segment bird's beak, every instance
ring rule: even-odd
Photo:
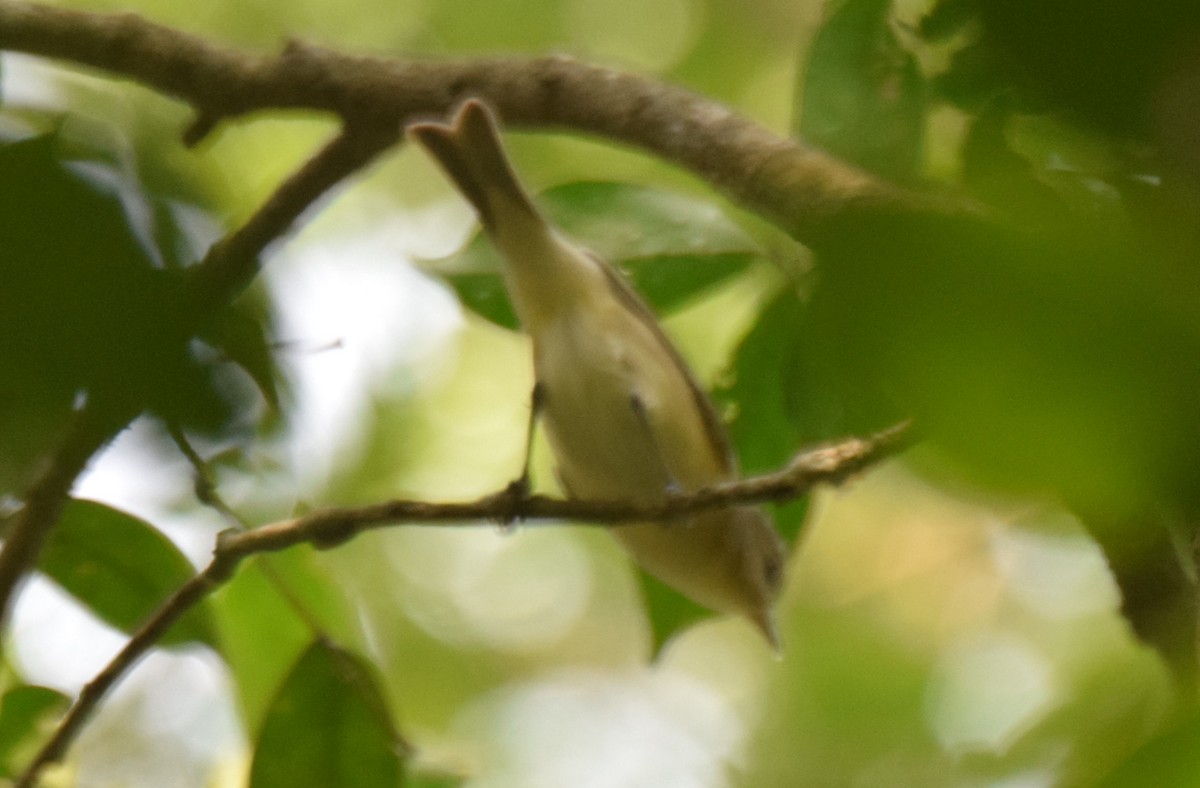
[[[782,655],[782,647],[773,616],[769,608],[763,607],[750,613],[749,618],[766,639],[777,655]]]

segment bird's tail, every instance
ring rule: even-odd
[[[535,218],[540,215],[515,175],[502,144],[495,115],[481,100],[472,98],[464,101],[449,123],[421,122],[410,125],[407,132],[428,150],[475,208],[486,230],[493,233],[500,224],[500,214],[517,210]]]

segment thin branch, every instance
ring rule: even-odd
[[[838,484],[871,465],[906,448],[911,439],[908,421],[864,439],[856,439],[800,453],[788,466],[778,472],[719,484],[692,492],[670,493],[659,499],[643,501],[562,499],[541,495],[515,496],[511,488],[468,502],[436,503],[408,500],[397,500],[364,506],[318,510],[301,517],[268,525],[240,534],[227,534],[220,546],[221,551],[248,554],[280,550],[305,542],[324,548],[340,544],[362,532],[397,523],[413,523],[469,526],[483,520],[505,524],[535,520],[567,521],[609,527],[641,522],[678,520],[696,512],[724,506],[786,500],[803,495],[820,483]]]
[[[192,467],[194,478],[194,491],[199,502],[221,515],[232,528],[238,531],[248,531],[251,526],[223,499],[211,467],[195,448],[181,427],[171,423],[167,428],[173,442]],[[326,629],[315,612],[310,610],[298,594],[269,561],[264,558],[258,562],[258,568],[275,591],[301,622],[320,640],[341,647]]]
[[[107,692],[170,628],[183,615],[231,577],[242,556],[218,554],[206,569],[179,588],[131,638],[121,650],[83,689],[73,705],[60,722],[54,733],[23,772],[16,785],[21,788],[35,785],[40,772],[49,765],[58,761]]]
[[[0,551],[0,625],[6,621],[14,597],[22,581],[34,565],[50,530],[57,521],[70,490],[92,456],[110,441],[136,414],[117,408],[104,407],[93,398],[74,415],[61,442],[41,460],[42,464],[24,495],[22,508],[13,514]]]
[[[260,267],[260,255],[270,243],[286,234],[302,214],[338,183],[368,164],[397,139],[400,130],[372,127],[348,126],[319,152],[280,185],[272,195],[243,226],[214,245],[201,263],[190,270],[188,293],[197,314],[207,315],[228,302],[252,282]]]
[[[607,137],[642,149],[696,173],[736,201],[769,218],[806,243],[820,242],[829,232],[845,233],[847,219],[884,213],[956,209],[898,189],[814,149],[770,131],[721,104],[674,85],[561,57],[515,57],[462,60],[401,60],[350,56],[294,42],[277,56],[258,56],[223,47],[130,14],[94,14],[0,0],[0,48],[53,58],[122,75],[191,104],[198,114],[188,141],[207,134],[221,119],[267,109],[306,109],[339,114],[350,125],[395,130],[416,117],[442,113],[469,94],[487,99],[510,126],[566,129]]]
[[[905,450],[913,438],[907,421],[864,439],[854,439],[801,453],[781,471],[649,502],[564,500],[540,496],[514,497],[511,488],[467,503],[435,503],[401,500],[363,507],[330,509],[245,532],[228,531],[219,536],[212,561],[206,569],[179,589],[130,639],[122,650],[85,688],[17,782],[17,786],[32,786],[43,768],[59,760],[106,693],[180,617],[231,578],[238,565],[251,555],[279,551],[305,542],[322,548],[339,544],[364,531],[389,525],[439,524],[443,526],[476,525],[481,521],[508,522],[531,519],[567,520],[575,523],[613,526],[650,520],[667,521],[698,511],[726,506],[784,500],[802,496],[819,484],[840,484],[873,464]]]

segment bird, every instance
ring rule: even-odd
[[[503,280],[522,328],[531,340],[535,381],[530,436],[535,418],[543,425],[564,491],[570,499],[647,500],[672,492],[688,492],[739,477],[737,460],[723,424],[710,399],[645,302],[614,267],[570,239],[549,222],[522,185],[506,153],[495,112],[481,99],[468,97],[446,121],[425,119],[408,125],[408,135],[425,148],[476,211],[485,232],[504,259]],[[607,529],[644,570],[690,600],[719,613],[745,616],[777,651],[780,645],[772,609],[783,585],[784,545],[761,506],[736,505],[698,512],[674,521],[614,525]]]

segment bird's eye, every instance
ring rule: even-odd
[[[768,588],[772,590],[776,589],[780,584],[782,577],[782,562],[773,556],[764,559],[762,566],[762,576]]]

